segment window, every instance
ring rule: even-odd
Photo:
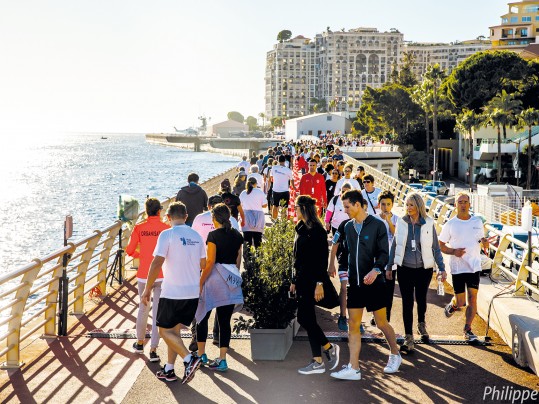
[[[520,34],[523,37],[527,37],[528,35],[528,29],[521,29]]]
[[[525,16],[523,17],[522,18],[522,22],[531,22],[531,16]]]
[[[502,24],[504,24],[508,23],[508,19],[506,18],[502,18]]]
[[[518,17],[514,16],[516,17],[511,17],[510,22],[513,23],[518,23]]]

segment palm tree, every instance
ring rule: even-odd
[[[432,89],[432,103],[433,125],[433,137],[434,159],[433,170],[436,176],[438,168],[438,163],[437,159],[438,153],[438,129],[437,125],[438,113],[438,107],[439,97],[438,90],[443,80],[446,76],[445,71],[441,68],[439,64],[427,66],[427,70],[423,76]]]
[[[316,113],[319,111],[319,106],[318,104],[314,104],[312,108],[313,112]]]
[[[498,147],[497,156],[497,182],[500,183],[501,181],[501,172],[502,168],[501,161],[501,127],[506,118],[505,113],[499,109],[494,107],[489,103],[485,109],[486,119],[484,122],[485,125],[491,125],[497,127],[497,135],[498,139],[497,143]]]
[[[424,80],[418,87],[417,85],[415,90],[412,94],[412,98],[415,103],[420,106],[424,113],[425,119],[426,144],[427,164],[427,171],[426,176],[427,178],[430,171],[430,157],[431,153],[430,148],[430,126],[429,122],[430,112],[430,107],[432,104],[432,93],[430,90],[430,83]]]
[[[519,116],[519,125],[528,128],[528,146],[527,150],[528,160],[527,174],[526,189],[530,189],[531,184],[532,164],[532,147],[531,143],[532,133],[532,126],[539,124],[539,111],[533,108],[529,108],[522,111]]]
[[[262,127],[266,126],[265,125],[265,123],[266,115],[262,112],[260,113],[259,113],[258,117],[259,117],[263,120],[263,124]]]
[[[334,112],[335,112],[337,104],[337,101],[334,99],[330,101],[328,107],[329,105],[329,109],[333,111]]]
[[[469,175],[470,192],[473,192],[473,177],[474,161],[473,157],[474,145],[474,131],[480,127],[483,123],[484,117],[470,110],[464,110],[462,114],[457,119],[457,123],[460,128],[465,132],[469,133],[469,167],[468,171]]]
[[[504,116],[501,123],[503,130],[503,136],[505,140],[507,138],[506,133],[506,127],[511,126],[515,124],[517,120],[516,116],[521,110],[522,101],[516,99],[517,93],[507,93],[506,90],[502,90],[501,94],[499,93],[489,101],[493,108],[497,108],[504,113]]]

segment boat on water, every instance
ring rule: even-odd
[[[108,139],[108,137],[102,136],[101,139],[104,140]]]

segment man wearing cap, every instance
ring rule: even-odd
[[[146,285],[150,265],[153,259],[153,253],[160,233],[171,226],[162,222],[160,216],[162,208],[160,201],[155,198],[148,198],[145,203],[145,210],[147,215],[147,219],[135,225],[132,232],[128,245],[126,248],[126,254],[134,258],[139,258],[139,266],[137,270],[137,282],[139,298],[140,298]],[[159,357],[156,352],[157,347],[159,343],[159,335],[156,323],[158,302],[161,294],[161,288],[163,276],[161,269],[152,289],[153,293],[152,316],[152,327],[150,345],[150,362],[159,362]],[[141,298],[139,305],[136,324],[137,341],[133,343],[133,348],[136,353],[142,354],[144,351],[144,343],[146,332],[150,306],[143,303]]]

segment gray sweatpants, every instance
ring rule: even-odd
[[[138,340],[144,340],[146,333],[150,307],[143,304],[140,299],[146,285],[147,284],[139,281],[138,283],[139,303],[139,307],[136,324],[136,332]],[[150,348],[157,348],[160,339],[156,323],[158,304],[161,292],[161,282],[154,282],[152,290],[153,294],[152,303],[152,327],[150,344]]]

